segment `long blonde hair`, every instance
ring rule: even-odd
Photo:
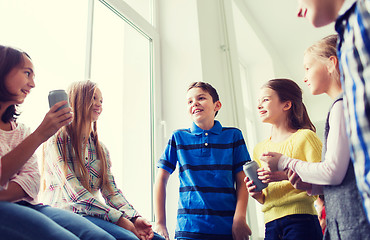
[[[73,163],[73,169],[72,169],[81,183],[87,190],[91,191],[90,182],[90,178],[85,167],[84,162],[85,153],[83,149],[84,144],[90,136],[94,143],[96,149],[97,157],[100,161],[101,164],[100,169],[100,178],[99,187],[106,186],[109,188],[108,179],[108,164],[104,150],[99,142],[97,130],[97,122],[92,122],[91,113],[91,109],[93,105],[94,94],[96,90],[96,84],[90,81],[79,81],[81,82],[76,82],[71,85],[68,90],[69,100],[73,113],[73,120],[71,124],[64,127],[58,132],[58,138],[63,139],[62,151],[63,151],[63,159],[66,170],[68,166],[67,151],[67,147],[68,135],[71,142],[72,149],[69,149]]]

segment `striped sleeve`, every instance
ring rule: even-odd
[[[169,140],[165,150],[158,162],[157,165],[158,168],[161,168],[167,171],[171,174],[175,171],[177,162],[178,160],[177,151],[177,147],[175,135],[174,133]]]
[[[242,132],[238,129],[239,130],[235,131],[235,139],[233,145],[234,153],[234,163],[233,170],[234,174],[235,174],[243,170],[243,166],[245,162],[250,161],[251,159],[248,151],[243,137]]]

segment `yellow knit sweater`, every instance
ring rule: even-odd
[[[314,207],[314,203],[315,197],[307,195],[306,191],[297,190],[286,180],[269,183],[269,186],[262,191],[265,196],[265,200],[262,209],[264,213],[264,219],[266,223],[285,216],[295,214],[305,214],[318,215]],[[292,158],[310,162],[320,162],[321,158],[322,144],[320,140],[313,131],[306,129],[300,129],[284,141],[278,143],[272,142],[269,138],[257,144],[254,150],[253,159],[261,165],[259,158],[263,152],[271,151],[274,152],[278,152]]]

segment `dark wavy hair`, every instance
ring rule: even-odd
[[[6,88],[5,84],[5,80],[7,76],[14,68],[24,64],[23,54],[24,55],[31,59],[27,53],[23,51],[7,46],[0,45],[0,102],[4,102],[11,101],[15,96],[9,92]],[[2,122],[8,122],[16,119],[16,117],[20,115],[17,111],[17,105],[10,105],[5,111],[1,118]]]
[[[199,81],[200,82],[194,82],[190,84],[187,91],[188,91],[193,88],[200,88],[204,91],[207,92],[211,95],[213,102],[214,103],[218,101],[219,101],[219,96],[216,90],[211,84]],[[215,114],[216,117],[218,113],[218,110]]]
[[[299,129],[309,129],[316,132],[316,129],[310,119],[305,106],[302,100],[302,91],[300,87],[293,81],[289,79],[272,79],[266,83],[263,87],[270,88],[276,92],[281,102],[290,101],[292,106],[289,111],[287,118],[288,122],[288,126],[292,129],[298,130]]]

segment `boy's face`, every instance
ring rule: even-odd
[[[313,26],[317,27],[321,27],[331,23],[336,20],[340,9],[342,7],[344,0],[298,0],[298,17],[306,18],[310,21]]]
[[[198,87],[196,87],[189,90],[186,97],[188,106],[188,112],[191,118],[197,126],[205,130],[208,130],[213,127],[214,122],[215,114],[221,107],[220,101],[213,102],[211,95],[207,92]]]

